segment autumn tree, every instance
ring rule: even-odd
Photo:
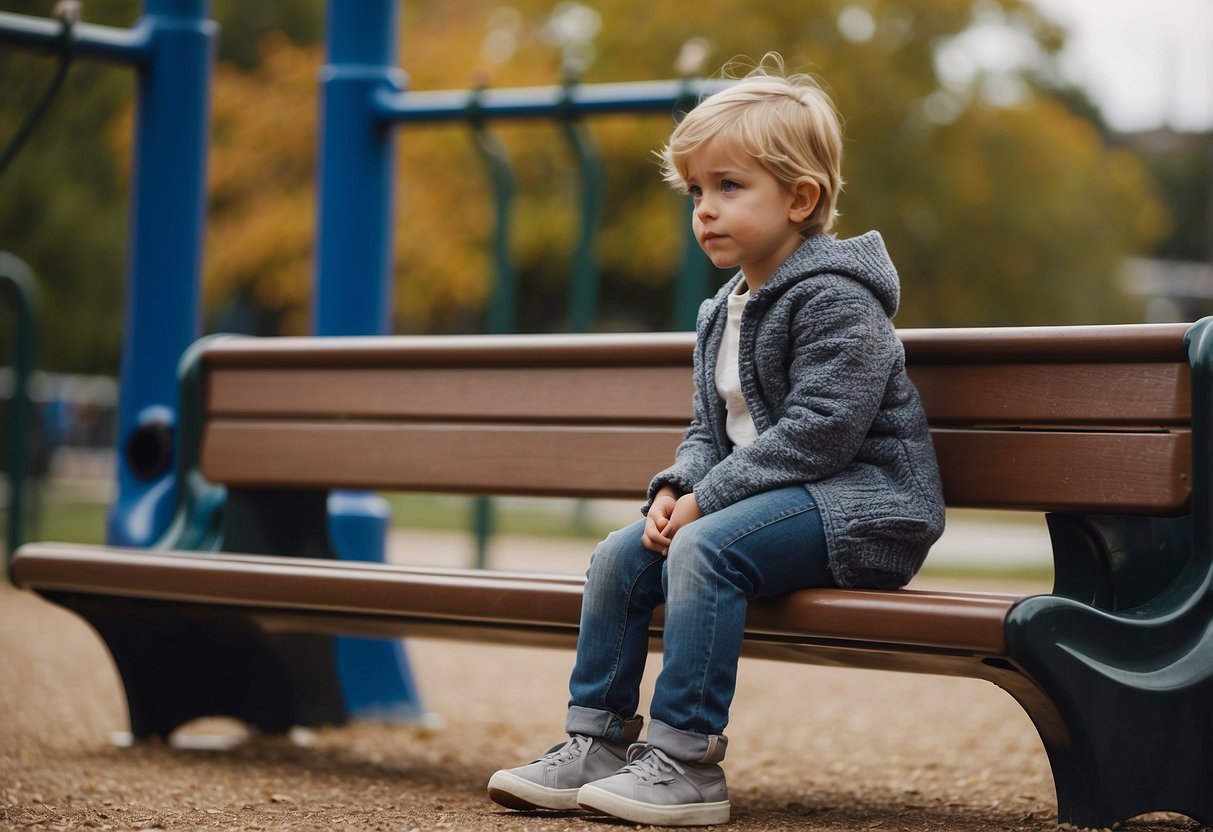
[[[28,262],[38,278],[40,322],[39,367],[90,372],[113,371],[118,353],[124,246],[126,228],[124,187],[101,129],[130,97],[134,82],[122,68],[77,60],[72,66],[58,94],[18,154],[0,175],[0,248]],[[5,147],[48,89],[59,57],[0,47],[0,145]],[[137,2],[111,2],[89,21],[124,26],[137,12]],[[5,0],[3,11],[47,16],[53,3],[36,0]],[[6,364],[11,345],[6,328],[0,335],[0,364]]]
[[[71,65],[64,84],[29,139],[0,176],[0,247],[27,261],[37,275],[40,304],[38,366],[46,370],[113,374],[118,367],[127,231],[129,137],[129,112],[135,88],[134,70],[79,57]],[[322,0],[215,0],[212,11],[221,28],[217,56],[222,65],[252,67],[259,57],[258,43],[272,31],[297,43],[314,42],[322,32]],[[0,148],[8,142],[50,84],[58,58],[0,46]],[[108,0],[83,4],[86,23],[126,28],[138,20],[143,4],[138,0]],[[0,0],[1,11],[49,18],[56,0]],[[11,348],[6,324],[0,324],[0,366],[7,364]]]
[[[1038,76],[1063,36],[1028,4],[1013,0],[880,0],[766,5],[760,10],[738,0],[701,0],[695,16],[674,5],[611,0],[590,4],[466,0],[404,4],[401,62],[414,89],[553,84],[575,71],[588,83],[678,77],[677,57],[701,50],[708,71],[736,56],[776,50],[825,81],[846,119],[847,151],[841,234],[880,228],[904,275],[903,326],[1054,323],[1133,320],[1135,308],[1119,294],[1115,275],[1124,256],[1152,245],[1169,221],[1142,168],[1123,151],[1107,148],[1097,130],[1049,97]],[[279,38],[264,42],[264,60],[250,73],[226,68],[217,76],[213,203],[207,267],[208,296],[216,308],[241,308],[266,331],[303,332],[307,329],[314,198],[316,83],[319,49],[302,50]],[[465,124],[401,128],[395,326],[404,332],[477,329],[492,277],[489,249],[493,218],[489,185]],[[670,285],[678,264],[686,207],[658,178],[652,154],[672,128],[672,117],[609,117],[591,121],[608,165],[608,187],[599,250],[604,328],[667,328],[671,325]],[[576,184],[569,152],[554,124],[502,123],[490,127],[509,149],[520,188],[511,243],[520,279],[520,329],[566,328],[564,303],[577,220]],[[939,57],[977,27],[997,28],[1031,47],[1037,63],[993,73],[975,65],[967,77],[948,77]]]
[[[809,5],[700,0],[692,16],[682,6],[627,0],[403,1],[401,62],[415,90],[558,83],[570,72],[589,82],[638,81],[714,70],[734,57],[779,50],[795,68],[817,72],[847,119],[841,234],[881,229],[904,276],[902,326],[1133,320],[1138,311],[1119,295],[1116,272],[1126,254],[1147,252],[1171,222],[1141,167],[1053,94],[1047,68],[1064,35],[1021,0],[829,0]],[[223,27],[215,82],[211,204],[205,264],[208,328],[270,333],[308,331],[315,215],[315,152],[322,3],[216,0],[214,10]],[[45,121],[0,181],[0,246],[27,259],[40,277],[43,308],[41,367],[101,372],[117,368],[130,130],[117,112],[128,112],[133,85],[129,70],[79,60]],[[400,332],[479,329],[493,273],[489,250],[494,220],[487,181],[466,124],[401,128],[395,326]],[[673,126],[670,116],[612,117],[589,120],[607,161],[607,189],[597,258],[602,280],[600,328],[668,328],[673,320],[671,282],[680,260],[686,204],[659,181],[652,155]],[[570,153],[555,124],[495,122],[490,128],[508,146],[520,187],[510,244],[520,278],[520,329],[563,329],[578,202]],[[54,71],[52,59],[8,49],[0,57],[0,142],[9,136]],[[1036,57],[1010,69],[990,70],[961,48],[974,31],[1007,32]],[[125,27],[139,15],[138,0],[115,0],[86,8],[89,21]],[[0,0],[5,11],[49,15],[51,0]]]

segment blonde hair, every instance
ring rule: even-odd
[[[830,98],[811,75],[785,74],[783,60],[777,53],[768,53],[759,64],[737,83],[701,101],[678,125],[659,154],[663,179],[685,192],[688,157],[709,140],[719,139],[756,160],[789,189],[806,178],[816,183],[820,190],[819,199],[801,231],[805,235],[829,231],[837,215],[837,200],[844,183],[841,176],[842,132],[839,116]]]

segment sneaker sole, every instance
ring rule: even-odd
[[[603,813],[636,823],[664,826],[698,826],[728,823],[730,817],[730,801],[665,806],[647,803],[624,797],[591,785],[585,785],[578,793],[577,802],[584,809]]]
[[[491,776],[488,785],[488,794],[493,801],[508,808],[517,810],[546,809],[565,811],[578,809],[578,788],[566,789],[555,789],[537,784],[505,771],[498,771]]]

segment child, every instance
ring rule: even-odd
[[[512,809],[589,809],[637,823],[677,826],[727,823],[731,809],[721,763],[748,601],[808,587],[899,587],[909,581],[942,531],[944,512],[938,469],[918,394],[904,373],[904,353],[891,322],[899,301],[898,277],[877,232],[842,241],[830,235],[840,184],[841,131],[831,101],[808,77],[784,75],[779,56],[771,56],[741,82],[705,100],[678,125],[661,154],[665,179],[690,194],[694,204],[693,230],[714,265],[741,271],[698,311],[693,416],[672,466],[652,478],[644,518],[608,536],[595,551],[588,571],[566,728],[570,738],[528,765],[495,773],[489,781],[490,798]],[[665,603],[663,668],[655,684],[647,739],[639,743],[638,690],[649,646],[648,629],[654,608]]]

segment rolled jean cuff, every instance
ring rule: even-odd
[[[570,705],[566,717],[565,730],[570,735],[578,734],[600,738],[616,743],[631,743],[637,741],[643,722],[643,717],[635,716],[626,720],[609,711],[574,705]]]
[[[673,728],[660,720],[653,719],[650,723],[647,739],[648,743],[660,749],[671,757],[678,760],[697,763],[719,763],[724,759],[729,739],[723,734],[705,734]]]

